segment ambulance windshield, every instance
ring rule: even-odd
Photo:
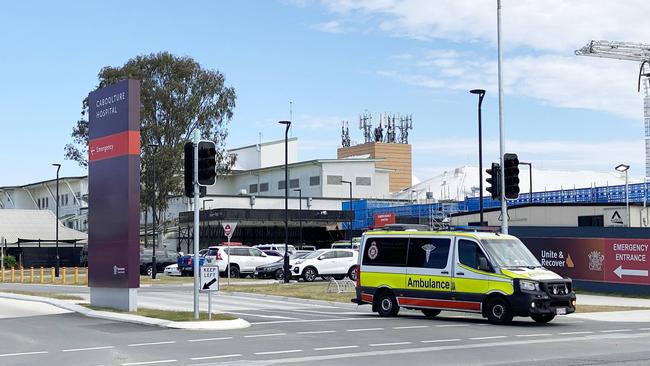
[[[496,263],[499,267],[528,267],[530,268],[541,267],[541,264],[521,241],[517,239],[507,239],[482,239],[481,241],[488,254]]]

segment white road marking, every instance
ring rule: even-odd
[[[650,330],[650,328],[638,328],[638,330],[642,330],[647,331],[645,330]]]
[[[177,342],[175,341],[162,341],[160,342],[142,343],[136,344],[132,344],[126,345],[129,347],[151,346],[154,345],[173,344]]]
[[[217,338],[208,338],[198,339],[194,339],[186,340],[189,342],[202,342],[211,341],[226,340],[234,338],[232,337],[219,337]]]
[[[189,359],[195,361],[199,360],[203,360],[218,359],[227,358],[240,357],[243,355],[239,354],[229,354],[225,355],[212,356],[198,357],[194,357]]]
[[[147,361],[143,362],[138,362],[126,363],[120,364],[123,366],[129,366],[142,365],[157,364],[166,363],[179,362],[176,360],[168,359],[170,360]]]
[[[630,331],[633,329],[617,329],[613,330],[605,330],[599,331],[602,333],[606,333],[623,332]]]
[[[326,347],[314,348],[313,350],[317,351],[330,350],[348,349],[353,348],[357,348],[360,346],[356,345],[350,345],[348,346],[342,346],[330,347]]]
[[[304,323],[321,322],[344,321],[361,321],[368,320],[377,321],[394,320],[399,319],[395,317],[389,318],[367,317],[365,318],[339,318],[317,319],[312,319],[290,320],[269,321],[257,322],[250,322],[251,325],[273,324],[294,323]]]
[[[345,331],[350,332],[358,332],[369,331],[373,331],[384,330],[384,328],[361,328],[359,329],[349,329]]]
[[[37,351],[33,352],[30,352],[16,353],[0,354],[0,357],[5,357],[20,356],[31,355],[42,354],[46,354],[49,352],[45,351]]]
[[[94,350],[111,349],[115,347],[113,346],[101,346],[97,347],[80,348],[74,349],[65,349],[61,351],[63,352],[70,352],[87,351]]]
[[[247,335],[243,337],[245,338],[253,338],[264,337],[279,336],[283,336],[287,334],[285,333],[275,333],[271,334],[267,334],[251,335]]]
[[[507,338],[507,336],[503,335],[499,335],[501,336],[490,336],[480,337],[476,337],[468,338],[471,340],[481,340],[494,339]]]
[[[265,355],[278,354],[291,353],[295,353],[302,352],[302,350],[296,349],[292,350],[288,350],[276,351],[258,352],[254,353],[256,355]]]
[[[333,333],[337,332],[334,330],[326,330],[322,331],[309,331],[297,332],[296,334],[300,335],[313,334],[320,334]]]
[[[444,325],[436,325],[436,327],[441,327],[439,328],[446,327],[467,327],[470,325],[466,324],[446,324]]]
[[[553,334],[545,333],[540,333],[538,334],[526,334],[514,335],[517,337],[531,337],[546,336],[550,336]]]
[[[281,316],[277,315],[267,315],[255,314],[238,312],[224,311],[224,313],[228,314],[246,316],[274,319],[295,320],[305,320],[298,318]]]
[[[391,343],[385,343],[373,344],[369,344],[370,347],[379,347],[390,346],[405,345],[413,343],[411,342],[395,342]]]
[[[441,339],[437,340],[431,340],[419,341],[422,343],[435,343],[452,342],[459,341],[462,339]]]
[[[572,335],[587,334],[591,334],[594,332],[590,331],[577,331],[575,332],[570,332],[558,333],[561,335]]]
[[[401,329],[416,329],[423,328],[427,328],[430,326],[424,325],[420,325],[418,326],[407,326],[393,327],[392,329],[398,330]]]

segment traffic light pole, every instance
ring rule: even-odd
[[[194,319],[199,320],[199,291],[200,283],[199,264],[200,258],[198,254],[199,250],[199,211],[200,189],[198,179],[198,147],[200,139],[200,135],[198,129],[195,129],[193,137],[194,157],[193,181],[194,191],[194,199],[193,248],[194,252],[193,265],[193,279],[194,287],[193,291],[194,309]]]
[[[505,192],[505,166],[504,162],[505,144],[503,114],[503,92],[502,71],[501,32],[501,0],[497,0],[497,38],[498,60],[498,84],[499,116],[499,129],[500,151],[500,164],[502,168],[500,174],[502,183],[500,196],[501,200],[501,232],[504,234],[508,234],[508,226],[507,203]]]

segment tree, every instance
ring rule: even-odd
[[[234,163],[234,157],[227,155],[225,148],[225,141],[228,135],[227,125],[232,119],[236,96],[234,88],[224,86],[225,78],[219,71],[205,69],[191,57],[178,57],[166,52],[161,53],[137,56],[120,67],[105,66],[98,74],[99,84],[96,88],[101,88],[127,78],[141,81],[141,187],[141,205],[147,209],[152,206],[154,196],[150,170],[153,160],[151,144],[157,144],[156,165],[156,175],[157,191],[156,202],[158,214],[166,209],[169,195],[181,194],[182,188],[183,147],[196,128],[200,129],[202,138],[215,141],[217,148],[217,174],[221,175],[229,171]],[[82,103],[81,117],[73,128],[72,135],[72,142],[65,146],[65,158],[78,162],[82,166],[87,166],[88,126],[88,101],[87,96]]]

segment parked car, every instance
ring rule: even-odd
[[[348,240],[344,240],[346,241],[339,241],[332,243],[331,248],[334,249],[353,249],[358,251],[360,246],[359,242],[356,242],[352,241],[352,243]]]
[[[277,280],[282,280],[284,277],[284,258],[278,259],[278,261],[256,267],[254,274],[253,274],[255,278],[273,278]],[[290,268],[295,262],[295,261],[303,258],[312,253],[310,251],[298,251],[291,255],[289,259]]]
[[[312,245],[306,245],[302,244],[304,245],[295,245],[296,249],[299,251],[313,251],[317,250],[316,246]]]
[[[217,246],[213,247],[209,247],[205,257],[211,263],[217,264],[220,272],[222,276],[230,272],[230,276],[235,278],[247,275],[253,275],[256,267],[262,265],[277,261],[278,257],[268,255],[256,248],[244,246],[237,246],[229,248],[225,246]],[[230,253],[230,261],[228,259]]]
[[[182,276],[193,276],[193,260],[194,254],[184,254],[186,255],[179,256],[177,262],[178,268]],[[202,266],[205,260],[205,255],[208,251],[207,248],[199,251],[198,253],[200,258],[199,265]]]
[[[281,253],[284,253],[285,249],[285,244],[261,244],[253,246],[253,247],[263,251],[266,250],[272,250],[277,251]],[[288,250],[289,254],[293,254],[296,250],[296,248],[292,245],[288,245]]]
[[[276,250],[266,250],[262,249],[262,253],[263,252],[268,255],[271,256],[279,257],[283,257],[284,256],[283,253]]]
[[[178,268],[178,264],[176,263],[174,264],[173,264],[166,266],[163,273],[166,275],[171,276],[181,276],[181,273]]]
[[[356,267],[358,255],[358,251],[351,249],[322,249],[311,253],[303,259],[297,260],[292,267],[292,277],[297,278],[302,278],[306,282],[312,282],[319,276],[331,276],[338,280],[343,279],[347,274],[352,280],[356,280]]]
[[[179,255],[176,251],[163,249],[156,249],[156,267],[157,273],[164,271],[165,267],[171,264],[177,263]],[[143,275],[151,276],[153,271],[153,249],[147,248],[146,249],[141,247],[140,250],[140,274]]]

